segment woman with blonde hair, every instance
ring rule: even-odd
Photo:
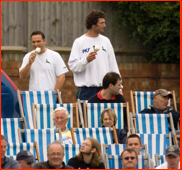
[[[103,110],[100,117],[100,120],[102,127],[110,127],[115,126],[117,121],[117,117],[114,110],[110,108],[107,108]],[[123,144],[125,144],[127,136],[127,134],[125,130],[123,129],[116,129],[116,133],[118,138],[118,143]],[[114,136],[113,138],[113,142],[115,143],[114,138]],[[112,135],[113,136],[113,132]]]

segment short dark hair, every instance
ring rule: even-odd
[[[122,79],[120,75],[117,73],[113,72],[109,72],[104,76],[102,84],[103,88],[103,89],[107,89],[109,86],[109,84],[115,85],[117,82],[117,81]]]
[[[136,159],[138,159],[137,154],[135,150],[131,148],[126,148],[121,154],[121,161],[123,158],[122,157],[123,153],[127,151],[127,152],[131,153],[134,152],[136,157]]]
[[[141,139],[140,136],[139,136],[136,134],[130,134],[126,139],[126,146],[128,142],[129,137],[130,138],[138,138],[141,145],[142,145]]]
[[[103,11],[97,10],[95,9],[91,11],[90,12],[87,16],[85,21],[85,25],[88,30],[91,29],[92,25],[96,25],[98,21],[99,18],[105,18],[105,15]]]
[[[30,37],[31,40],[32,36],[37,35],[41,35],[43,40],[45,39],[45,36],[43,32],[39,31],[34,31],[34,33],[33,31]]]
[[[5,140],[7,143],[7,140],[5,136],[1,134],[1,140]]]

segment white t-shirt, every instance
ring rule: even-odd
[[[157,167],[155,168],[158,169],[168,169],[168,165],[167,162],[164,162],[164,163],[160,165]],[[178,168],[179,170],[180,168],[180,163],[179,161]]]
[[[116,60],[112,45],[111,46],[110,40],[106,37],[102,35],[98,34],[100,35],[97,37],[89,37],[85,35],[83,35],[74,41],[70,56],[68,63],[70,69],[74,74],[74,82],[77,87],[81,87],[86,86],[88,87],[95,86],[97,87],[102,86],[102,80],[106,73],[110,72],[112,71],[117,73],[120,74]],[[88,63],[86,58],[89,54],[89,53],[94,51],[94,47],[95,45],[99,45],[101,50],[97,51],[96,59]]]
[[[53,91],[55,87],[57,80],[58,76],[67,72],[68,72],[68,70],[63,60],[59,54],[57,52],[47,49],[45,53],[41,54],[37,54],[34,62],[32,63],[30,71],[29,90],[32,91]],[[19,70],[20,72],[28,63],[30,54],[34,51],[30,51],[32,52],[27,53],[23,59],[23,62]]]

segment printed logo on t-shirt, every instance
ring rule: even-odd
[[[106,49],[105,50],[103,46],[102,49],[102,50],[106,52],[107,52]]]
[[[49,64],[51,63],[47,60],[49,59],[46,59],[46,63],[50,63]]]
[[[87,49],[83,49],[82,52],[85,53],[89,52],[90,48],[85,48]]]

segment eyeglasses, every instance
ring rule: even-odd
[[[50,156],[53,157],[57,155],[59,157],[63,154],[61,153],[51,153]]]
[[[129,158],[132,160],[136,159],[136,157],[126,157],[122,159],[129,160]]]
[[[86,143],[82,143],[82,145],[88,146],[92,146]]]
[[[8,149],[8,146],[1,146],[1,149]]]

